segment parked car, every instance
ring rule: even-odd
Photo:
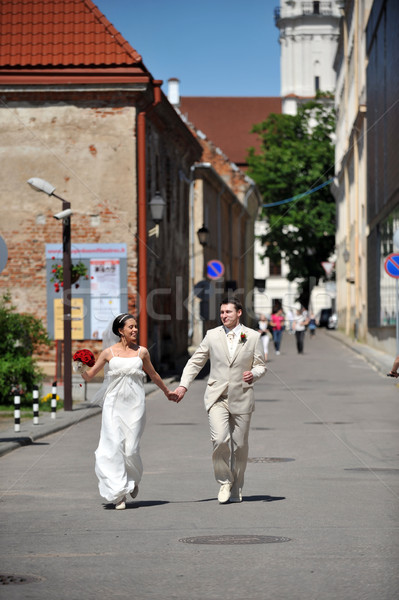
[[[323,308],[316,316],[316,322],[319,327],[325,327],[329,329],[336,329],[338,324],[338,320],[337,315],[331,308]]]

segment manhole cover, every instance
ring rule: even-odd
[[[296,460],[292,458],[288,458],[268,457],[255,457],[253,458],[248,458],[248,462],[257,463],[270,463],[289,462]]]
[[[0,574],[0,585],[22,584],[35,583],[41,582],[44,580],[41,577],[32,575],[5,574],[4,574]]]
[[[318,421],[316,422],[305,422],[305,424],[322,425],[339,425],[354,424],[351,422],[342,422],[322,421]]]
[[[222,545],[244,545],[253,544],[276,543],[286,542],[291,541],[291,538],[270,536],[254,535],[222,535],[220,536],[206,536],[183,538],[179,540],[179,542],[195,544]]]
[[[399,469],[395,468],[362,468],[358,467],[360,468],[349,468],[345,469],[346,471],[365,472],[377,472],[392,473],[396,474],[399,473]]]

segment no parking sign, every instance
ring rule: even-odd
[[[384,267],[385,270],[388,275],[394,278],[399,278],[399,254],[397,253],[392,253],[387,256],[385,260]]]
[[[222,262],[218,260],[212,260],[207,263],[207,275],[209,279],[215,280],[221,278],[224,274],[224,266]]]

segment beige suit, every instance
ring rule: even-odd
[[[204,400],[209,420],[213,445],[213,461],[216,479],[220,484],[229,483],[233,485],[232,496],[242,489],[248,454],[248,438],[251,415],[255,408],[254,390],[253,385],[255,381],[265,374],[266,370],[263,349],[259,333],[244,326],[241,329],[241,334],[232,357],[230,357],[224,326],[221,326],[208,331],[204,339],[183,370],[180,385],[187,389],[205,364],[210,358],[210,373]],[[243,382],[243,371],[251,371],[253,375],[252,383]]]

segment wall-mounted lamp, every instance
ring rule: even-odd
[[[203,247],[207,246],[209,239],[209,230],[203,225],[197,232],[198,238],[200,243]]]
[[[148,237],[154,236],[159,237],[159,223],[163,220],[166,203],[163,199],[159,191],[156,191],[155,195],[154,195],[149,203],[150,212],[152,220],[154,221],[156,225],[148,231]]]

